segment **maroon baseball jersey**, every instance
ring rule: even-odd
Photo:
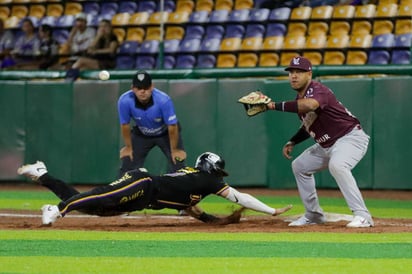
[[[336,98],[333,92],[326,86],[318,82],[312,81],[305,93],[304,98],[312,98],[319,102],[319,108],[313,111],[303,114],[298,114],[299,117],[304,127],[314,140],[323,147],[331,147],[336,141],[336,140],[348,133],[357,125],[359,125],[358,119],[349,112]]]

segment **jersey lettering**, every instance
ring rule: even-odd
[[[126,173],[121,177],[121,178],[109,184],[112,186],[116,185],[125,181],[133,177],[130,174]]]
[[[137,192],[132,194],[133,195],[124,196],[121,198],[119,203],[121,204],[137,199],[137,198],[142,196],[144,195],[144,191],[143,189],[138,191]]]

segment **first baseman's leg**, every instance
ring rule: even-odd
[[[367,219],[372,225],[373,222],[370,214],[365,204],[361,193],[354,177],[353,176],[351,171],[364,156],[367,150],[369,138],[362,130],[355,129],[355,130],[341,138],[334,144],[330,153],[331,159],[330,157],[329,168],[330,172],[336,181],[349,207],[355,215],[361,216]]]
[[[319,201],[316,190],[316,186],[314,176],[313,174],[327,167],[327,163],[328,159],[325,156],[323,149],[319,145],[315,144],[307,149],[292,162],[292,169],[294,174],[301,199],[305,207],[305,217],[311,220],[318,220],[323,218],[324,213],[322,209],[319,204]]]

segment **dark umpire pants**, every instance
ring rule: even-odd
[[[168,162],[168,172],[173,172],[186,166],[184,161],[173,163],[172,160],[170,146],[170,142],[168,132],[162,135],[158,136],[144,136],[135,126],[132,131],[133,161],[131,161],[129,157],[125,157],[121,159],[120,178],[126,171],[144,167],[144,163],[147,156],[150,151],[156,146],[160,148],[163,153],[166,157]],[[183,149],[183,143],[181,135],[179,130],[178,148]]]

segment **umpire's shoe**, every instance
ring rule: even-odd
[[[40,161],[35,162],[37,163],[32,164],[24,165],[19,168],[18,168],[17,172],[19,175],[23,175],[30,178],[34,181],[38,181],[39,177],[40,177],[48,172],[46,167],[44,163]]]

